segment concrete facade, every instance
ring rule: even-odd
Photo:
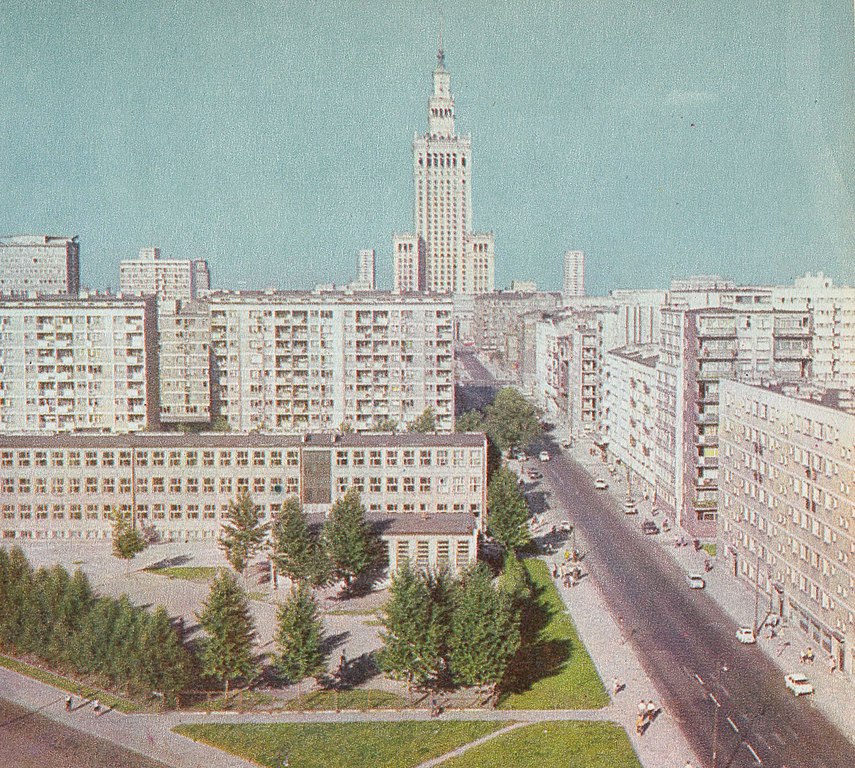
[[[0,431],[62,432],[80,430],[128,432],[138,431],[157,425],[159,396],[158,367],[158,339],[155,299],[151,297],[130,299],[107,296],[96,296],[77,299],[37,299],[0,301]]]
[[[0,296],[77,296],[79,289],[79,241],[77,235],[72,237],[40,235],[20,235],[22,236],[0,237]]]
[[[120,289],[123,294],[136,295],[154,295],[163,300],[189,300],[206,295],[210,290],[210,277],[207,261],[201,260],[160,259],[160,248],[141,248],[138,259],[122,261],[120,265]]]
[[[393,242],[394,280],[394,292],[399,293],[424,292],[426,285],[426,279],[425,244],[424,239],[418,236],[409,234],[394,235]]]
[[[576,250],[566,251],[564,256],[563,267],[563,274],[562,293],[565,298],[585,296],[584,277],[584,252]]]
[[[451,298],[371,292],[347,293],[221,293],[209,296],[213,363],[212,381],[213,415],[223,415],[234,430],[266,429],[286,432],[325,431],[347,426],[359,432],[375,429],[380,421],[393,420],[402,429],[429,408],[433,409],[439,432],[452,432],[454,421],[453,306]]]
[[[760,621],[769,613],[785,617],[791,625],[799,628],[820,656],[833,656],[837,667],[855,681],[855,415],[852,390],[841,393],[802,387],[759,387],[731,381],[720,382],[720,512],[719,547],[733,574],[751,584],[759,596],[757,613]]]

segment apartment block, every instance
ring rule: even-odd
[[[394,291],[398,293],[423,292],[426,287],[425,241],[421,237],[414,235],[394,235],[393,242],[394,276]]]
[[[165,424],[194,423],[208,423],[211,418],[211,336],[210,315],[207,304],[202,301],[167,301],[159,302],[158,311],[160,421]]]
[[[76,296],[79,290],[79,240],[77,236],[20,235],[22,236],[0,237],[0,296]]]
[[[830,387],[849,388],[855,386],[855,287],[833,285],[832,279],[820,273],[816,275],[807,274],[803,277],[797,278],[792,286],[777,286],[772,289],[771,303],[776,308],[809,311],[812,317],[812,343],[813,351],[812,366],[813,380],[821,385]]]
[[[585,295],[584,278],[584,252],[576,250],[566,251],[564,256],[562,293],[565,298],[583,296]]]
[[[656,477],[654,459],[657,401],[657,373],[658,345],[644,345],[617,348],[606,352],[603,357],[603,374],[600,428],[610,461],[619,461],[628,473],[633,494],[648,497],[654,494]]]
[[[82,430],[128,432],[143,430],[158,423],[158,353],[156,308],[154,298],[123,299],[110,296],[82,297],[78,299],[28,299],[0,301],[0,431],[60,432]]]
[[[758,618],[761,622],[768,614],[783,616],[820,654],[833,656],[838,668],[855,680],[855,404],[852,390],[838,391],[808,386],[756,386],[730,381],[720,382],[720,508],[719,549],[732,572],[758,593]]]
[[[224,416],[234,430],[266,429],[290,432],[327,431],[345,427],[366,432],[391,419],[403,429],[427,408],[434,410],[438,431],[451,432],[454,422],[453,306],[451,298],[383,293],[221,293],[209,296],[213,361],[212,394],[217,415]]]
[[[206,295],[210,290],[210,276],[207,262],[203,260],[162,259],[159,248],[141,248],[138,259],[123,260],[120,265],[120,289],[123,294],[136,295],[154,295],[163,300],[189,300]]]
[[[375,290],[376,286],[375,249],[364,249],[359,251],[357,263],[357,283],[366,290]]]
[[[753,382],[762,380],[799,381],[809,377],[811,368],[811,318],[808,312],[774,311],[770,308],[735,309],[723,308],[688,309],[678,304],[668,304],[661,313],[661,341],[657,366],[657,414],[655,460],[657,468],[656,505],[693,536],[710,537],[715,535],[718,491],[718,438],[719,380],[724,379]]]
[[[297,496],[314,523],[320,524],[334,502],[352,487],[359,491],[368,516],[387,544],[389,562],[393,571],[406,558],[419,567],[465,568],[476,560],[478,533],[486,529],[486,437],[482,434],[334,434],[204,433],[200,434],[146,433],[122,436],[110,435],[0,435],[0,535],[4,539],[45,539],[102,540],[111,537],[111,510],[118,509],[140,526],[153,526],[162,539],[175,541],[204,540],[215,546],[229,502],[241,491],[248,492],[266,520],[272,520],[287,498]]]

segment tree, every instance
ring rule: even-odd
[[[253,644],[255,637],[255,626],[250,612],[248,598],[232,573],[222,569],[211,583],[210,593],[201,613],[196,615],[207,636],[202,640],[199,660],[203,675],[224,682],[224,692],[227,697],[230,683],[237,678],[248,678],[254,676],[258,670],[253,653]]]
[[[528,523],[530,511],[526,500],[520,491],[517,474],[504,467],[495,471],[488,487],[488,531],[506,551],[514,551],[528,544],[532,540]]]
[[[432,407],[427,407],[414,421],[410,422],[407,428],[408,432],[427,433],[432,433],[436,431],[436,420],[435,413]]]
[[[450,608],[450,582],[444,574],[434,577],[422,572],[416,572],[407,561],[398,570],[392,580],[389,598],[384,607],[383,620],[385,631],[382,635],[384,646],[379,655],[379,666],[394,679],[405,679],[409,688],[414,682],[421,685],[438,680],[444,671],[448,629],[448,616]]]
[[[250,560],[262,547],[268,532],[268,525],[262,522],[260,508],[254,504],[248,492],[242,489],[235,500],[229,503],[219,542],[220,547],[224,552],[228,561],[236,571],[245,576],[245,570]]]
[[[352,580],[367,570],[376,561],[380,545],[380,539],[365,519],[365,512],[358,491],[351,488],[333,506],[323,527],[323,546],[331,565],[333,576],[344,580],[346,590],[350,589]]]
[[[218,415],[210,422],[210,430],[216,432],[231,432],[231,427],[226,417],[222,415]]]
[[[450,670],[455,681],[462,685],[491,686],[495,697],[510,661],[517,651],[520,641],[519,618],[512,599],[508,594],[493,587],[489,572],[483,564],[478,564],[464,576],[461,585],[456,591],[449,640],[449,660]]]
[[[323,626],[318,614],[318,607],[308,587],[302,584],[292,589],[290,596],[278,611],[275,641],[278,652],[274,665],[281,675],[291,683],[295,683],[309,676],[317,677],[325,670],[324,655],[322,650]]]
[[[304,582],[314,586],[320,586],[326,583],[329,577],[329,564],[318,537],[310,531],[297,498],[293,496],[284,502],[271,530],[271,557],[277,569],[295,582]]]
[[[375,417],[372,424],[372,431],[381,432],[396,432],[398,428],[398,423],[395,419],[388,417]]]
[[[492,404],[487,407],[485,420],[487,431],[493,441],[503,450],[527,445],[539,435],[541,431],[537,410],[513,387],[505,387],[498,392]]]
[[[191,658],[165,609],[161,606],[152,614],[146,614],[140,633],[138,651],[140,657],[145,660],[140,672],[138,683],[145,692],[161,692],[166,703],[174,703],[175,697],[189,684],[191,672]]]
[[[481,432],[485,431],[484,416],[479,410],[473,409],[466,412],[456,419],[455,426],[455,431],[459,433],[470,432]]]
[[[112,553],[115,557],[125,560],[129,565],[131,560],[138,554],[145,550],[148,545],[146,537],[132,525],[126,514],[117,509],[113,509],[111,513],[112,527]]]

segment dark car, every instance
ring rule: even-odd
[[[641,527],[642,532],[646,535],[654,535],[659,533],[659,529],[655,522],[651,520],[646,520],[642,522]]]

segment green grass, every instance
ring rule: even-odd
[[[641,768],[641,764],[636,756],[625,731],[612,723],[588,722],[551,722],[525,726],[497,736],[481,745],[474,747],[442,764],[443,768],[541,768],[545,766],[560,766],[564,768]]]
[[[523,617],[522,646],[510,666],[499,705],[499,709],[591,709],[604,707],[610,702],[594,665],[584,646],[552,580],[546,563],[538,559],[527,559],[523,562],[533,587],[534,601]]]
[[[92,687],[35,666],[0,654],[0,666],[57,688],[82,698],[91,699],[97,698],[101,704],[113,709],[127,713],[144,711],[144,708],[127,699],[122,698],[98,688]]]
[[[340,691],[316,691],[292,700],[288,701],[284,708],[291,710],[332,710],[336,709],[355,710],[407,708],[407,701],[400,695],[384,691],[369,689],[352,689]]]
[[[703,544],[701,548],[708,554],[712,557],[716,557],[716,543],[706,543],[708,544]]]
[[[179,579],[197,582],[207,582],[216,575],[220,569],[216,567],[196,566],[177,566],[173,567],[153,568],[144,569],[149,573],[156,575],[166,576],[173,579]]]
[[[178,725],[173,731],[270,768],[281,768],[286,755],[292,766],[303,768],[411,768],[501,728],[504,724],[489,722],[407,722],[385,723],[366,723],[203,725]]]

